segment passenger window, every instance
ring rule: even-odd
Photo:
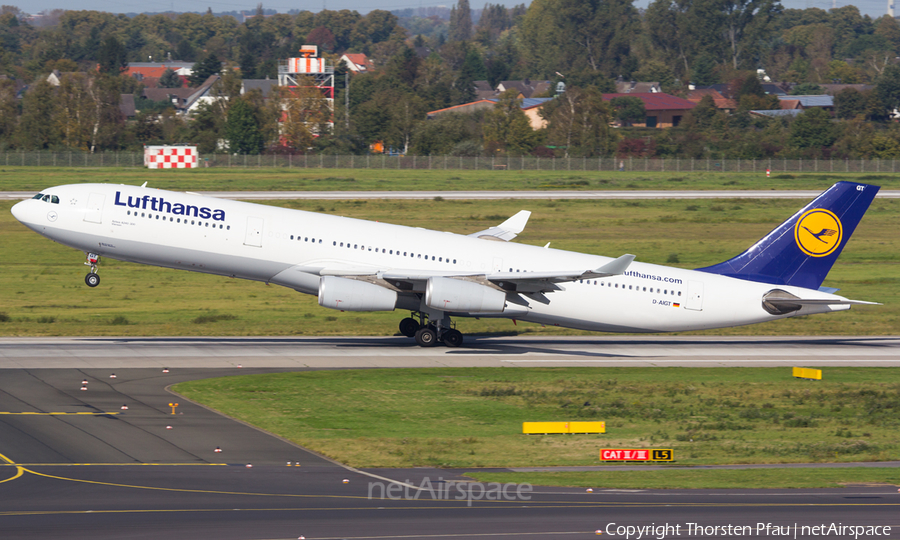
[[[358,245],[354,244],[354,249],[357,249],[358,247]]]
[[[677,295],[677,296],[681,296],[681,291],[679,291]]]
[[[629,285],[629,290],[633,290],[633,286],[631,285]]]
[[[455,259],[453,259],[453,264],[456,264],[457,262],[457,260]]]
[[[230,225],[228,225],[227,227],[226,225],[226,230],[230,230]]]

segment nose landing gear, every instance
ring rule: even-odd
[[[86,256],[87,260],[84,264],[90,267],[90,271],[85,278],[85,283],[91,288],[98,286],[100,282],[100,276],[97,274],[98,264],[100,260],[100,256],[93,253],[87,253]]]

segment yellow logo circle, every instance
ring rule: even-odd
[[[796,223],[794,234],[795,240],[799,248],[808,255],[814,257],[823,257],[831,254],[840,244],[842,237],[842,225],[838,217],[829,210],[819,208],[805,212]]]

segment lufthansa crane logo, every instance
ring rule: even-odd
[[[842,225],[839,218],[829,210],[819,208],[807,211],[799,219],[795,227],[794,236],[798,247],[806,254],[813,257],[822,257],[832,254],[840,244],[842,237]]]

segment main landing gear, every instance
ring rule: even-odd
[[[406,336],[415,338],[417,344],[423,347],[430,347],[442,342],[449,347],[459,347],[463,342],[463,334],[454,328],[448,328],[449,322],[449,317],[444,317],[440,319],[435,323],[428,320],[426,315],[421,313],[418,314],[420,321],[413,318],[417,313],[412,313],[411,317],[405,318],[400,322],[399,327],[400,333]]]
[[[100,282],[100,276],[97,274],[98,264],[100,260],[100,256],[93,253],[87,253],[86,255],[87,261],[83,264],[90,266],[90,271],[85,278],[85,283],[91,288],[98,286]]]

